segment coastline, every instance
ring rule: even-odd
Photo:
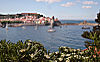
[[[56,26],[67,25],[84,25],[95,26],[99,24],[95,23],[86,23],[83,22],[79,23],[62,23]],[[16,27],[29,26],[36,26],[36,24],[34,23],[27,23],[23,24],[25,23],[21,23],[19,24],[8,24],[8,27]],[[47,26],[49,25],[43,24],[38,24],[38,26]],[[0,24],[0,27],[2,27],[2,24]]]
[[[84,25],[95,26],[99,24],[95,23],[84,23],[86,24],[82,23],[64,23],[60,25]]]

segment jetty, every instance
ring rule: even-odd
[[[84,25],[95,26],[99,24],[97,23],[89,23],[86,21],[84,21],[80,23],[64,23],[60,25]]]

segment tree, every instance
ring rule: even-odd
[[[96,22],[100,24],[100,11],[97,15],[97,19],[95,19],[95,23]]]
[[[89,56],[92,58],[93,56],[93,61],[95,62],[96,60],[96,62],[100,61],[100,26],[98,25],[96,26],[94,26],[92,31],[88,32],[89,31],[85,31],[82,35],[83,39],[84,38],[90,39],[90,41],[85,41],[85,45],[88,50],[89,50],[90,54]],[[100,13],[97,14],[97,19],[94,20],[99,24],[100,24]]]

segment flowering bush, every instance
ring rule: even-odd
[[[44,61],[45,60],[44,53],[46,53],[46,50],[43,46],[43,45],[35,41],[34,42],[30,40],[27,40],[23,43],[22,41],[18,41],[16,44],[9,41],[7,43],[6,40],[1,40],[0,43],[0,62],[29,62],[36,61],[34,62]]]
[[[82,61],[84,62],[93,61],[89,55],[89,53],[91,53],[89,50],[83,51],[79,49],[74,49],[67,47],[64,46],[60,47],[59,46],[59,51],[55,52],[47,52],[47,51],[42,44],[39,43],[35,41],[27,40],[25,42],[19,41],[17,43],[13,43],[9,41],[6,42],[6,40],[1,40],[0,43],[0,62],[76,62],[80,61],[78,62]]]

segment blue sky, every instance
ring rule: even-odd
[[[34,13],[38,13],[42,14],[46,16],[52,17],[53,16],[57,17],[59,19],[66,19],[66,20],[70,19],[79,20],[83,19],[85,20],[94,19],[96,18],[96,14],[99,12],[100,6],[100,0],[0,0],[0,14],[10,14],[14,13],[12,14],[17,13],[27,12],[32,13],[30,12]]]

